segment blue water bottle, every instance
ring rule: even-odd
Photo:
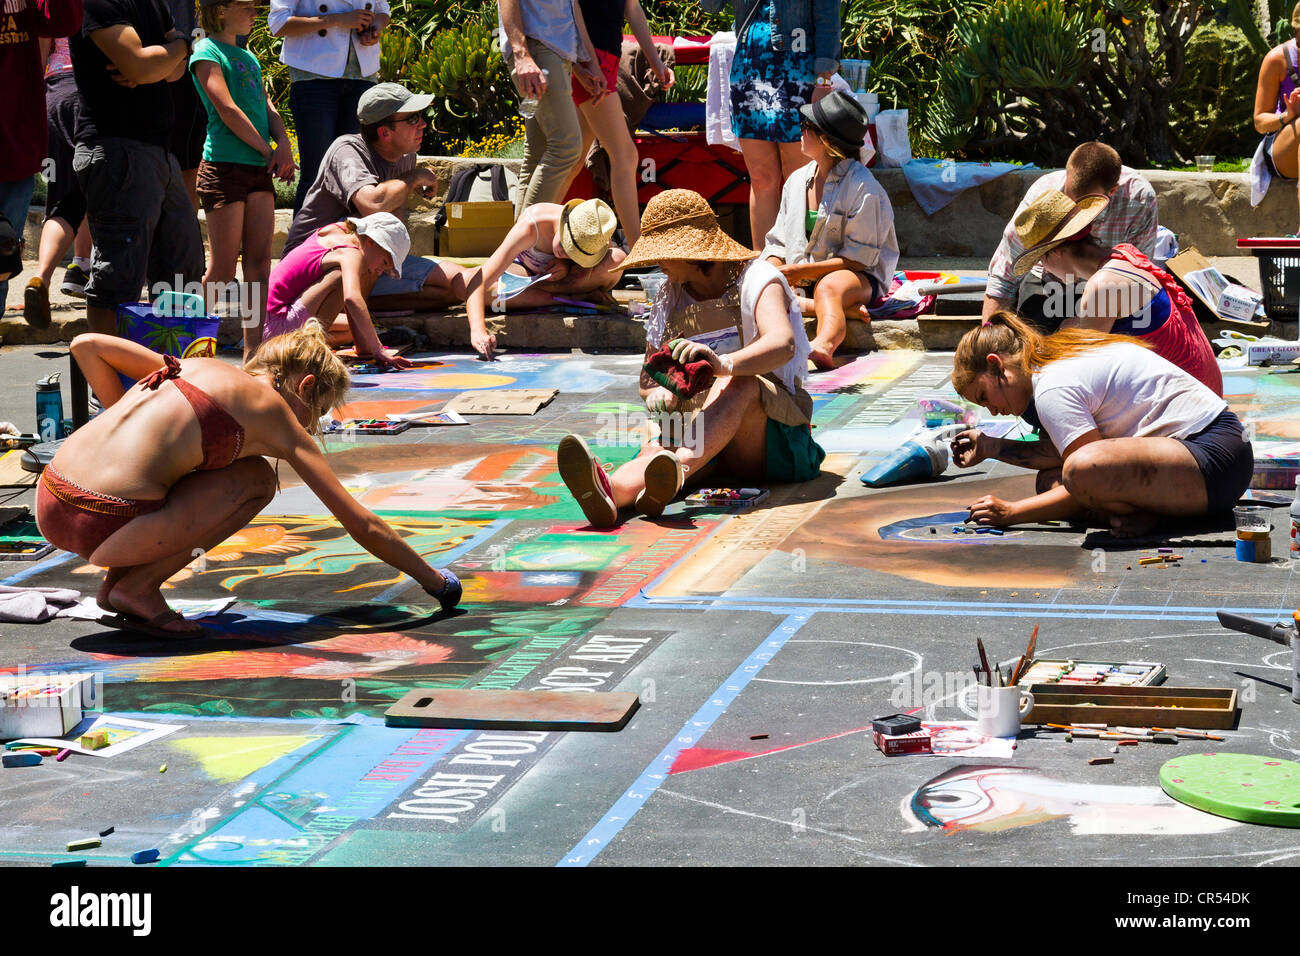
[[[59,382],[59,373],[55,372],[37,381],[36,389],[36,408],[37,430],[43,443],[57,440],[61,437],[63,418],[63,407],[61,389]]]

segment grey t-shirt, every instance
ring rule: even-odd
[[[415,153],[405,154],[395,162],[388,162],[369,148],[360,134],[345,134],[333,142],[322,160],[319,172],[290,228],[282,254],[286,254],[319,228],[357,214],[351,198],[363,187],[398,178],[415,168],[417,158]],[[393,212],[405,222],[407,210],[403,207]]]

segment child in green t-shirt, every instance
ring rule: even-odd
[[[272,175],[288,183],[293,178],[295,166],[283,121],[263,86],[260,67],[254,55],[236,45],[236,36],[252,32],[256,5],[246,0],[200,0],[200,25],[207,35],[196,43],[188,65],[209,118],[203,154],[198,173],[198,195],[205,212],[211,249],[208,269],[203,280],[210,305],[215,303],[217,288],[234,282],[236,262],[242,257],[244,286],[253,292],[251,316],[241,307],[246,361],[260,344],[266,306],[274,219],[275,196]]]

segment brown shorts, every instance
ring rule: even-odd
[[[267,167],[228,162],[211,162],[203,160],[198,167],[197,190],[203,210],[208,211],[230,204],[244,202],[251,193],[275,191],[270,171]]]

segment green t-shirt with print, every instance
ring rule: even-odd
[[[209,162],[228,162],[259,166],[266,165],[261,154],[242,140],[223,122],[194,71],[195,65],[202,61],[215,62],[222,71],[231,99],[263,137],[269,142],[269,120],[259,63],[254,55],[246,50],[205,37],[195,44],[189,63],[189,69],[208,116],[203,159]]]

